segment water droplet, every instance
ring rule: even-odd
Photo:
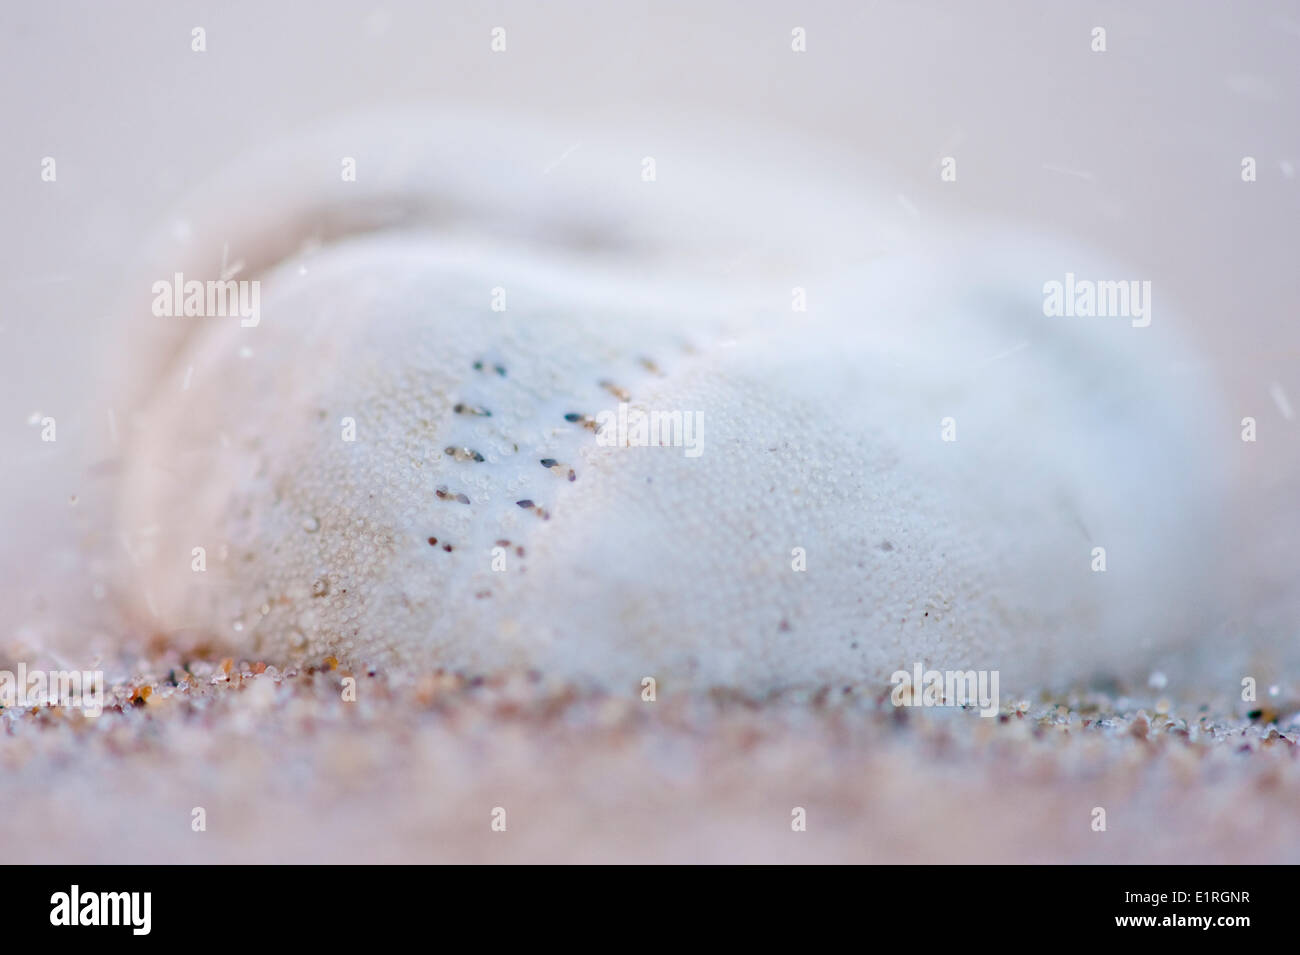
[[[314,516],[309,516],[303,519],[302,525],[303,530],[309,533],[314,533],[318,531],[320,527],[320,521]]]

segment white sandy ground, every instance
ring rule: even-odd
[[[678,696],[665,687],[651,704],[632,687],[623,695],[585,695],[517,673],[476,682],[434,672],[400,686],[380,677],[333,668],[330,661],[281,673],[260,663],[188,661],[164,653],[112,689],[107,710],[97,719],[50,707],[0,713],[0,855],[5,863],[467,862],[1300,863],[1300,701],[1266,695],[1252,718],[1243,704],[1186,705],[1149,691],[1004,702],[995,719],[955,708],[895,709],[882,688],[840,688],[757,703],[732,696]],[[357,679],[357,702],[343,702],[341,687],[349,674]],[[807,831],[791,831],[793,808],[806,809]],[[1106,809],[1106,832],[1092,830],[1096,806]],[[495,808],[505,808],[506,831],[490,828]],[[195,807],[206,810],[206,831],[192,830]]]

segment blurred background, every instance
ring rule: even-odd
[[[1233,627],[1296,634],[1293,576],[1300,553],[1299,482],[1300,339],[1297,175],[1300,153],[1300,2],[1115,2],[691,2],[207,3],[175,0],[164,3],[12,3],[0,13],[3,133],[0,137],[0,444],[4,545],[0,550],[0,594],[19,609],[8,636],[38,638],[51,607],[63,603],[76,548],[106,516],[104,448],[120,424],[105,373],[120,344],[112,311],[139,250],[185,194],[239,155],[336,115],[396,106],[451,105],[476,115],[523,115],[565,137],[608,124],[644,132],[648,152],[667,129],[697,129],[701,148],[727,149],[727,130],[742,128],[775,150],[794,143],[823,155],[845,182],[869,187],[926,230],[985,224],[1089,245],[1156,287],[1162,321],[1177,321],[1234,419],[1257,418],[1257,444],[1223,443],[1239,483],[1222,504],[1235,536],[1223,563],[1245,591]],[[59,441],[43,444],[32,415],[57,418]],[[947,155],[959,160],[959,181],[941,183],[938,163]],[[508,53],[490,53],[491,29],[507,29]],[[1257,162],[1257,182],[1243,183],[1240,166],[1247,155]],[[44,156],[57,159],[57,183],[40,180]],[[791,53],[794,27],[806,30],[807,53]],[[1106,53],[1091,51],[1095,26],[1106,29]],[[206,52],[191,51],[193,28],[206,30]]]

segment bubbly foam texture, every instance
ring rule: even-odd
[[[1157,351],[1125,326],[1063,326],[1045,320],[1024,269],[971,260],[882,259],[823,281],[808,314],[729,279],[702,286],[665,268],[495,245],[488,256],[446,236],[394,231],[348,239],[283,262],[263,276],[262,323],[256,330],[210,320],[188,340],[137,420],[122,516],[139,568],[138,614],[177,640],[215,640],[282,663],[321,654],[397,670],[438,666],[475,672],[515,665],[607,685],[726,685],[759,692],[796,684],[882,682],[897,668],[998,669],[1011,687],[1133,672],[1184,647],[1206,579],[1196,555],[1213,529],[1203,502],[1213,484],[1208,460],[1190,435],[1199,398],[1150,372]],[[631,408],[701,415],[700,449],[602,446],[592,419],[623,401]],[[1092,571],[1093,547],[1107,547],[1108,572]],[[490,289],[506,287],[506,311],[490,310]],[[192,571],[193,547],[206,548],[207,571]],[[957,440],[943,441],[942,419],[953,418]],[[176,390],[177,371],[190,368],[188,389]]]

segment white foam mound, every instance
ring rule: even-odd
[[[844,228],[844,196],[800,197],[801,233],[782,214],[768,234],[747,237],[761,200],[748,183],[693,209],[691,234],[673,240],[674,203],[655,208],[617,188],[587,194],[593,219],[620,224],[585,234],[571,205],[563,223],[538,206],[503,204],[491,171],[456,188],[454,218],[429,212],[430,182],[385,181],[388,196],[409,189],[412,210],[372,228],[341,228],[297,253],[319,221],[266,209],[256,228],[275,251],[239,277],[260,279],[260,320],[149,318],[161,344],[148,357],[122,504],[122,527],[137,561],[138,614],[177,639],[216,638],[279,662],[328,653],[365,665],[483,670],[509,665],[615,686],[728,685],[756,692],[797,684],[881,682],[896,668],[999,669],[1005,688],[1135,673],[1193,647],[1213,528],[1214,465],[1198,441],[1214,405],[1180,374],[1167,318],[1138,329],[1122,318],[1045,318],[1041,285],[1092,263],[1039,246],[896,239],[893,254]],[[628,421],[652,411],[675,426],[668,447],[618,446],[620,404]],[[645,191],[635,153],[589,149],[578,187],[616,168]],[[337,208],[337,186],[321,184],[317,207]],[[808,311],[792,310],[795,286],[806,290]],[[509,189],[528,196],[527,180],[508,175]],[[473,219],[477,202],[503,227]]]

